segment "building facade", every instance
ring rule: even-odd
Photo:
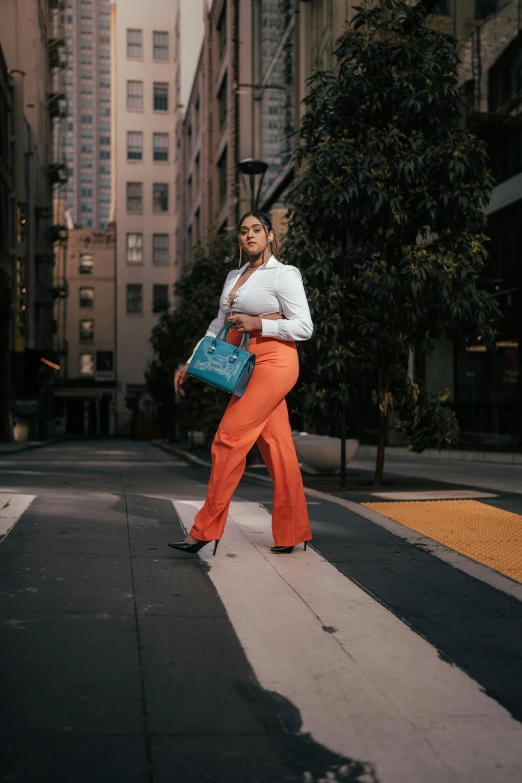
[[[13,170],[11,136],[12,138],[12,97],[11,82],[7,65],[0,46],[0,440],[9,440],[12,432],[11,415],[11,326],[12,300],[12,258],[11,253]]]
[[[65,149],[68,167],[67,202],[74,224],[79,227],[105,229],[108,223],[111,195],[111,68],[110,45],[110,0],[66,0],[65,27],[67,59],[67,69],[65,78],[68,114],[65,138]]]
[[[157,0],[152,5],[120,0],[112,5],[112,129],[113,193],[112,216],[116,225],[117,282],[116,297],[117,336],[116,340],[117,402],[118,432],[132,432],[133,412],[139,409],[141,397],[147,394],[144,373],[151,354],[149,339],[159,311],[172,296],[172,287],[177,275],[175,252],[176,220],[176,162],[175,150],[177,105],[179,90],[179,11],[176,3],[171,0]]]
[[[495,344],[487,347],[477,341],[469,343],[459,340],[447,354],[445,365],[454,393],[453,403],[458,414],[461,430],[461,443],[510,449],[522,447],[522,365],[520,355],[522,334],[522,149],[522,0],[497,0],[475,4],[481,15],[462,49],[461,88],[466,107],[466,123],[469,129],[488,144],[493,176],[496,183],[488,209],[488,257],[483,283],[498,302],[502,315]]]
[[[183,123],[180,143],[179,194],[180,211],[179,238],[180,264],[190,262],[192,246],[210,231],[234,231],[240,215],[250,207],[250,191],[238,168],[242,158],[262,159],[268,166],[259,194],[258,207],[269,212],[276,230],[284,230],[285,194],[294,176],[293,153],[296,140],[294,134],[303,113],[307,77],[316,69],[332,68],[334,43],[360,3],[349,0],[312,0],[306,3],[287,0],[255,0],[246,4],[223,0],[212,0],[207,10],[203,45]],[[446,340],[438,341],[434,352],[417,372],[431,391],[452,389],[450,404],[454,406],[461,424],[461,445],[515,448],[522,446],[522,389],[520,356],[522,248],[522,126],[520,121],[522,0],[420,0],[433,17],[433,22],[459,38],[462,61],[461,86],[467,109],[467,127],[488,142],[497,185],[489,208],[490,258],[484,283],[498,299],[504,315],[497,344],[492,349]]]
[[[112,435],[116,433],[115,414],[115,279],[116,269],[115,236],[113,230],[72,229],[68,233],[68,241],[65,274],[68,286],[67,313],[65,333],[66,357],[54,390],[55,434],[86,435]],[[64,219],[65,224],[71,224],[67,214]]]
[[[333,43],[358,3],[353,0],[316,0],[306,3],[295,0],[254,0],[250,3],[238,3],[233,0],[212,0],[205,16],[205,34],[190,96],[185,110],[180,143],[179,191],[180,211],[178,246],[181,266],[190,261],[193,246],[211,231],[234,231],[241,215],[253,206],[249,179],[240,172],[239,163],[247,158],[262,159],[268,166],[256,202],[258,207],[270,212],[276,231],[284,228],[284,195],[294,175],[293,154],[296,139],[294,134],[304,110],[302,101],[306,93],[306,79],[315,67],[330,67]],[[259,183],[255,183],[255,198]]]
[[[1,118],[4,137],[2,156],[6,158],[6,171],[12,185],[10,196],[4,191],[3,214],[3,247],[9,246],[10,259],[7,263],[4,249],[2,284],[4,298],[11,302],[7,317],[2,317],[2,364],[7,374],[0,379],[2,387],[0,436],[9,439],[42,439],[53,432],[52,387],[59,365],[54,350],[53,306],[55,294],[53,278],[53,235],[54,229],[52,202],[63,186],[66,175],[64,163],[60,156],[60,129],[66,113],[63,79],[65,60],[63,39],[61,35],[64,5],[63,0],[5,0],[0,6],[0,44],[7,73],[3,80],[4,91],[3,100],[7,115]],[[12,143],[10,151],[5,144],[6,128],[11,134]],[[4,354],[8,343],[11,356],[8,363]]]

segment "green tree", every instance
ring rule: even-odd
[[[210,323],[217,315],[220,297],[224,281],[229,271],[237,265],[237,245],[227,234],[209,235],[204,244],[195,247],[192,261],[184,270],[174,287],[174,307],[163,311],[151,333],[151,342],[154,354],[147,369],[146,378],[151,394],[159,404],[159,419],[165,429],[172,431],[175,417],[178,425],[185,431],[195,429],[203,431],[207,440],[213,436],[228,400],[228,395],[210,386],[191,379],[186,382],[186,396],[174,399],[173,378],[176,368],[186,362],[198,340],[204,336]]]
[[[492,186],[485,145],[465,129],[458,80],[457,39],[429,25],[424,7],[399,0],[385,0],[358,9],[355,17],[335,45],[336,69],[317,72],[311,77],[296,160],[299,172],[288,195],[289,227],[284,249],[286,262],[298,265],[304,273],[316,328],[315,338],[302,349],[304,387],[307,410],[324,418],[351,396],[355,387],[370,388],[380,419],[375,484],[382,482],[386,433],[390,411],[394,410],[409,446],[417,451],[433,446],[441,448],[455,443],[458,427],[453,412],[408,377],[409,353],[429,354],[437,337],[463,332],[490,341],[497,309],[493,299],[478,285],[485,258],[485,212]]]

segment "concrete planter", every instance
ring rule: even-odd
[[[328,436],[322,436],[303,433],[292,435],[297,455],[303,471],[314,474],[319,473],[336,473],[340,471],[341,453],[341,439]],[[346,444],[346,460],[347,464],[353,459],[358,449],[359,441],[355,439],[347,439]]]

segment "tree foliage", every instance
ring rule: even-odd
[[[185,431],[202,430],[208,440],[213,436],[228,400],[228,395],[208,385],[189,379],[186,383],[186,397],[174,399],[173,378],[176,369],[187,361],[198,340],[204,336],[210,323],[216,316],[223,284],[228,272],[237,265],[237,244],[228,236],[220,234],[208,236],[205,244],[194,247],[193,260],[185,269],[174,287],[174,307],[164,311],[152,331],[151,339],[154,355],[149,364],[146,375],[150,391],[159,404],[161,421],[164,427],[172,431],[174,426],[174,415],[178,427]]]
[[[315,338],[302,351],[305,400],[311,415],[336,410],[351,395],[355,384],[369,383],[380,412],[380,440],[376,482],[381,480],[388,413],[394,409],[408,442],[418,452],[429,446],[443,447],[454,443],[458,427],[451,411],[440,408],[444,400],[431,396],[408,378],[409,353],[429,354],[437,338],[461,331],[490,341],[496,309],[493,299],[478,285],[485,258],[485,210],[493,187],[485,145],[465,129],[458,80],[459,63],[455,38],[428,25],[424,7],[399,0],[383,0],[359,9],[335,47],[336,69],[316,72],[310,80],[296,161],[299,173],[288,195],[289,227],[284,249],[286,262],[298,265],[304,273],[316,328]]]

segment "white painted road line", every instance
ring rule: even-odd
[[[417,780],[427,783],[504,783],[522,779],[522,727],[496,702],[483,693],[479,685],[458,668],[442,660],[432,646],[314,551],[298,549],[290,556],[271,554],[270,515],[256,503],[232,502],[228,526],[215,558],[208,546],[200,553],[211,567],[209,574],[224,604],[236,632],[262,687],[287,697],[301,712],[303,731],[333,751],[374,765],[379,783],[400,783]],[[199,502],[174,502],[185,527],[189,529]]]
[[[32,495],[4,493],[0,493],[0,542],[7,535],[36,496]]]

